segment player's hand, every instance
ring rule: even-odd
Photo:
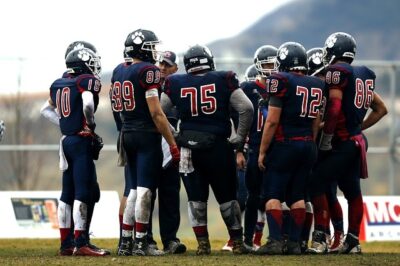
[[[246,160],[244,155],[243,152],[237,152],[236,155],[237,168],[242,170],[245,169],[246,164]]]
[[[179,149],[177,145],[172,145],[174,146],[170,146],[170,151],[172,158],[172,163],[176,166],[180,165],[179,164],[180,158],[180,153]]]
[[[101,137],[95,133],[94,132],[94,137],[93,135],[91,146],[92,144],[92,156],[94,160],[98,160],[100,152],[104,145],[103,141]]]
[[[265,171],[266,168],[264,164],[265,158],[265,153],[260,152],[259,155],[258,160],[258,164],[259,168],[261,171]]]

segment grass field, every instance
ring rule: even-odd
[[[113,239],[97,239],[92,241],[97,245],[112,250],[112,255],[104,258],[82,257],[63,257],[57,256],[57,251],[59,243],[56,239],[33,240],[29,239],[24,240],[18,239],[0,239],[0,265],[112,265],[130,264],[141,265],[241,265],[338,265],[400,265],[400,242],[386,242],[362,243],[363,255],[331,255],[319,256],[315,255],[295,256],[261,256],[251,255],[235,256],[228,252],[223,252],[218,250],[224,245],[224,240],[216,240],[212,241],[212,255],[208,256],[195,256],[195,250],[197,246],[194,240],[182,240],[188,246],[188,250],[185,254],[177,255],[171,255],[160,257],[118,257],[115,253],[117,240]]]

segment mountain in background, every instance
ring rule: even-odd
[[[215,57],[253,57],[255,51],[260,45],[269,44],[279,47],[285,41],[295,41],[301,43],[307,49],[323,46],[326,39],[331,33],[341,31],[349,33],[355,38],[358,45],[357,59],[368,60],[400,60],[400,54],[399,44],[400,38],[400,18],[398,14],[400,9],[400,1],[396,0],[309,0],[295,0],[281,7],[274,12],[266,15],[257,22],[239,34],[231,38],[219,40],[208,45],[213,52]]]

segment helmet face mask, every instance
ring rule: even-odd
[[[205,70],[211,70],[211,71],[215,70],[214,58],[211,52],[208,47],[200,45],[195,45],[191,47],[185,52],[183,60],[185,68],[185,69],[187,73],[192,73],[199,72]]]
[[[260,47],[256,50],[254,57],[254,63],[257,70],[261,77],[267,77],[271,75],[273,73],[277,73],[276,62],[277,48],[273,46],[269,45],[265,45]]]

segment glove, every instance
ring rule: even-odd
[[[95,133],[94,132],[94,136],[93,136],[91,145],[92,151],[92,156],[94,160],[98,160],[100,152],[104,145],[103,141],[101,137]]]
[[[328,151],[332,150],[332,146],[331,142],[333,137],[333,134],[327,134],[322,131],[322,132],[319,145],[319,149],[322,151]]]
[[[172,158],[172,163],[177,166],[179,165],[180,157],[180,153],[179,149],[177,145],[172,145],[174,146],[170,146],[170,151]]]

